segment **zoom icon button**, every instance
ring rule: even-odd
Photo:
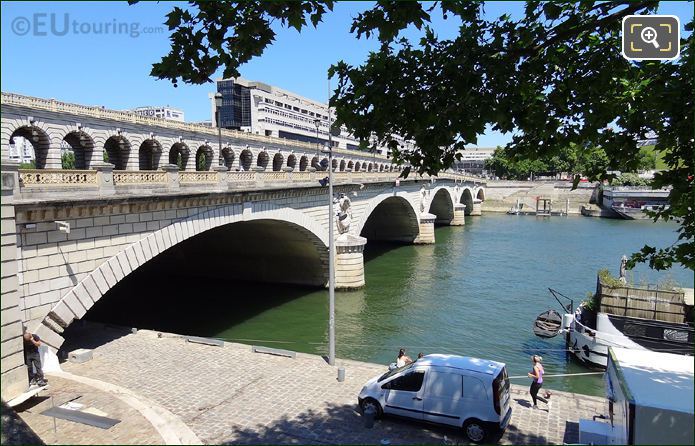
[[[622,55],[629,60],[672,60],[678,58],[680,54],[680,24],[678,16],[666,15],[630,15],[623,18],[622,25]]]

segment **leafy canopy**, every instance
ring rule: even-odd
[[[675,260],[695,270],[693,203],[693,76],[692,33],[681,41],[681,58],[672,62],[629,62],[620,55],[621,18],[627,15],[655,13],[658,1],[590,1],[526,2],[524,18],[514,19],[507,15],[492,19],[485,17],[483,1],[397,2],[382,0],[354,18],[351,29],[357,38],[377,38],[381,46],[358,67],[339,60],[327,73],[339,79],[331,102],[337,113],[337,124],[345,124],[355,136],[369,142],[371,134],[390,147],[395,162],[408,164],[419,173],[435,173],[450,166],[460,149],[476,142],[487,126],[503,132],[513,132],[513,140],[505,147],[513,156],[537,160],[539,156],[556,157],[567,146],[601,147],[608,161],[592,164],[585,173],[592,179],[608,178],[606,170],[635,171],[640,163],[637,141],[656,134],[659,140],[654,149],[668,168],[655,176],[654,187],[671,187],[671,207],[655,214],[653,218],[680,222],[678,241],[672,246],[658,249],[646,246],[630,262],[647,262],[655,269],[669,268]],[[267,2],[191,1],[186,9],[175,6],[165,20],[170,29],[171,51],[152,67],[153,77],[198,84],[208,82],[220,67],[225,77],[239,75],[239,67],[264,51],[276,38],[273,26],[289,27],[300,31],[308,26],[319,26],[325,14],[333,9],[334,1],[307,0]],[[458,34],[450,39],[439,38],[431,22],[434,13],[459,24]],[[395,133],[415,142],[419,149],[406,152],[393,137]],[[410,40],[403,37],[403,30],[420,30],[420,38]],[[693,29],[692,18],[685,29]]]

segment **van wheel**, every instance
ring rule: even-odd
[[[378,401],[372,398],[367,398],[362,401],[361,406],[362,413],[364,414],[367,410],[369,408],[373,409],[375,414],[374,417],[376,419],[380,419],[383,413],[381,406]]]
[[[468,439],[472,442],[476,443],[480,443],[484,442],[488,435],[487,429],[485,425],[480,421],[476,419],[471,419],[464,422],[463,429]]]

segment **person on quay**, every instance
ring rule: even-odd
[[[533,409],[538,409],[537,404],[537,400],[539,400],[547,405],[549,411],[551,406],[549,400],[551,393],[546,390],[544,397],[538,396],[538,393],[542,386],[543,382],[544,369],[542,365],[542,357],[538,355],[533,355],[531,358],[533,366],[532,372],[527,375],[533,379],[530,388],[530,392],[533,402]]]
[[[39,348],[41,345],[41,340],[39,336],[30,332],[26,328],[23,335],[24,345],[24,351],[25,363],[28,369],[30,387],[33,386],[43,386],[48,385],[43,373],[41,361],[39,353]]]
[[[399,351],[397,358],[396,365],[399,368],[413,362],[412,359],[405,354],[405,349],[401,348]]]

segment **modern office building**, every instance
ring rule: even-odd
[[[34,146],[30,141],[20,136],[16,136],[10,139],[9,150],[9,158],[17,161],[20,163],[28,163],[34,160],[35,158]]]
[[[184,112],[181,110],[167,106],[146,106],[142,107],[138,107],[130,111],[140,115],[158,118],[175,121],[184,122]]]
[[[482,174],[485,169],[485,161],[492,157],[496,148],[478,148],[472,147],[460,151],[461,159],[455,162],[455,169],[457,170],[479,175]]]
[[[217,80],[217,92],[222,93],[222,105],[219,118],[222,128],[241,130],[267,136],[277,137],[324,145],[328,145],[329,119],[329,109],[327,105],[298,95],[289,91],[257,81],[252,81],[242,78],[229,78]],[[344,126],[339,135],[332,137],[333,147],[351,150],[359,150],[360,142],[348,133]],[[212,94],[210,94],[213,126],[216,122],[216,109]],[[401,138],[398,142],[408,148],[413,145]],[[386,155],[386,148],[382,147],[379,152]]]

